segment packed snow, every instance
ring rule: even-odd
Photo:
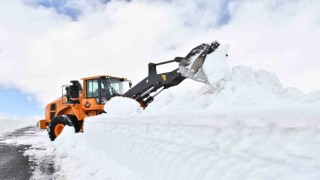
[[[109,179],[181,180],[243,179],[320,179],[320,92],[316,92],[306,95],[294,88],[284,88],[275,75],[262,70],[255,70],[244,66],[228,67],[226,59],[227,46],[218,51],[216,57],[208,57],[207,61],[214,61],[214,71],[209,75],[210,86],[187,80],[179,86],[162,93],[143,112],[136,101],[126,98],[114,98],[105,105],[106,114],[85,119],[84,133],[74,134],[73,129],[67,127],[54,143],[55,147],[56,165],[66,179]],[[210,72],[210,64],[204,68],[206,72]]]

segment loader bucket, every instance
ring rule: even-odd
[[[188,55],[179,62],[179,71],[184,77],[192,79],[196,81],[201,82],[208,84],[208,81],[207,76],[204,71],[202,67],[206,59],[207,54],[209,54],[213,52],[218,48],[220,44],[219,43],[215,41],[216,42],[211,43],[211,45],[207,44],[202,44],[196,47],[190,51]]]

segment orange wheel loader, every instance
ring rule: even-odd
[[[144,109],[153,101],[154,97],[164,90],[177,85],[187,78],[190,78],[198,82],[208,83],[207,77],[202,68],[202,67],[207,55],[213,52],[221,45],[216,41],[210,44],[202,44],[194,48],[184,57],[176,57],[175,59],[155,64],[156,63],[149,63],[148,68],[148,76],[133,87],[131,87],[131,82],[125,78],[116,77],[105,75],[95,76],[82,79],[82,86],[79,81],[71,81],[71,85],[62,85],[62,97],[48,104],[45,110],[45,119],[39,121],[37,126],[43,129],[47,129],[49,136],[52,141],[62,132],[65,126],[73,126],[76,133],[83,132],[83,123],[86,117],[98,115],[105,112],[104,110],[104,106],[112,97],[119,96],[132,98],[139,102]],[[172,71],[158,74],[157,71],[157,66],[158,66],[174,62],[179,63],[178,68]],[[124,92],[127,84],[130,88],[128,91]]]

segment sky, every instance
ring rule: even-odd
[[[4,117],[6,115],[7,116],[30,117],[39,114],[39,115],[43,113],[43,108],[39,106],[37,102],[35,101],[34,100],[32,96],[27,94],[21,93],[21,91],[14,89],[0,88],[0,92],[1,96],[0,103],[1,111],[0,115],[0,119]]]
[[[136,83],[147,75],[147,63],[169,60],[177,56],[184,56],[192,48],[204,42],[211,42],[218,39],[221,44],[230,44],[229,61],[230,66],[242,65],[249,66],[255,69],[262,69],[276,74],[285,87],[295,87],[307,93],[320,89],[320,64],[318,50],[318,42],[320,42],[320,2],[313,0],[227,0],[215,0],[211,1],[197,0],[133,0],[129,1],[107,0],[12,0],[0,2],[0,94],[1,98],[0,113],[15,116],[43,115],[43,108],[46,104],[60,96],[62,84],[68,84],[70,80],[101,74],[107,74],[126,77]],[[14,108],[18,103],[20,108]]]

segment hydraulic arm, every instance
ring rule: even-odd
[[[220,44],[216,41],[210,44],[202,44],[194,48],[184,57],[176,57],[175,59],[155,64],[156,63],[148,63],[148,76],[141,81],[136,85],[126,92],[123,96],[135,99],[140,103],[143,108],[147,107],[149,103],[153,101],[154,97],[160,93],[164,90],[177,85],[187,78],[189,78],[199,82],[208,83],[206,75],[202,67],[205,61],[207,55],[213,52],[218,48]],[[179,63],[179,67],[171,72],[167,72],[158,74],[157,71],[157,66],[163,65],[170,63]]]

